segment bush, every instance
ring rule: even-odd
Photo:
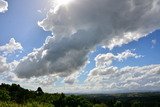
[[[102,104],[95,104],[94,107],[109,107],[105,104],[101,103]]]
[[[123,107],[121,101],[116,101],[116,104],[115,102],[114,107]]]
[[[9,92],[4,90],[0,90],[0,100],[3,101],[10,101],[11,97],[9,96]]]

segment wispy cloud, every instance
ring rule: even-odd
[[[155,44],[156,46],[157,41],[158,40],[154,39],[150,42],[152,43],[152,48],[154,48]]]

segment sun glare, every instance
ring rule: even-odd
[[[56,3],[59,5],[67,5],[73,1],[74,0],[56,0]]]
[[[51,0],[51,1],[53,5],[54,9],[53,10],[55,14],[59,8],[59,7],[63,5],[64,6],[66,6],[75,0]]]

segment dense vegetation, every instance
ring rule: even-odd
[[[73,95],[66,94],[66,95],[62,93],[61,94],[55,93],[54,94],[44,93],[42,89],[39,86],[36,91],[33,91],[20,87],[20,85],[12,84],[13,85],[3,84],[3,82],[0,86],[0,107],[160,107],[160,93],[139,93],[121,94],[117,94],[111,95],[101,94]]]
[[[160,107],[160,92],[146,92],[142,93],[130,93],[114,94],[98,94],[84,95],[80,95],[87,99],[91,102],[93,102],[93,104],[98,103],[98,104],[101,103],[107,105],[107,107]]]

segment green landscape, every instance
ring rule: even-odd
[[[2,83],[0,86],[0,107],[160,107],[160,92],[134,93],[114,94],[73,94],[55,93],[51,94],[47,93],[44,93],[40,86],[38,87],[36,91],[34,91],[22,88],[20,85],[14,84],[11,85]]]

